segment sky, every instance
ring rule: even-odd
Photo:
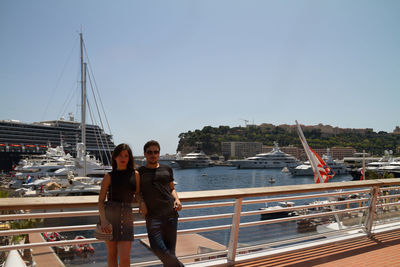
[[[392,132],[400,123],[398,116],[400,109],[400,1],[342,0],[314,0],[240,1],[230,0],[170,1],[166,0],[130,1],[75,0],[65,1],[41,0],[1,0],[0,5],[0,120],[13,119],[28,123],[67,117],[70,111],[80,121],[79,32],[83,33],[92,82],[96,84],[110,128],[105,130],[113,135],[115,144],[129,143],[135,155],[141,155],[145,141],[152,139],[160,141],[162,154],[176,152],[180,133],[201,129],[206,126],[244,126],[247,119],[250,123],[295,124],[295,120],[307,125],[322,123],[343,128],[372,128],[376,131]],[[87,121],[92,122],[88,114]]]

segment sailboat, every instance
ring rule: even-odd
[[[113,169],[109,166],[104,165],[94,157],[89,155],[86,151],[86,109],[87,97],[86,88],[87,64],[84,60],[83,50],[83,37],[81,32],[80,35],[80,42],[81,88],[81,142],[77,144],[77,156],[73,159],[74,163],[66,166],[55,171],[55,176],[59,177],[63,176],[67,177],[66,181],[55,181],[60,187],[56,186],[54,190],[46,190],[40,189],[42,195],[60,195],[98,194],[100,190],[99,180],[91,179],[89,178],[103,177],[108,172]]]

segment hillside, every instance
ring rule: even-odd
[[[237,127],[221,126],[217,127],[205,126],[202,130],[188,131],[179,135],[180,140],[176,151],[187,153],[193,150],[196,146],[196,142],[201,142],[204,152],[209,155],[221,153],[221,142],[237,141],[250,142],[261,142],[265,145],[272,146],[274,141],[278,142],[280,146],[286,146],[290,145],[302,147],[297,132],[293,126],[274,126],[268,125],[268,127],[256,126],[252,125],[247,127]],[[392,150],[395,155],[399,154],[400,140],[400,135],[381,131],[377,133],[370,129],[356,130],[352,129],[348,130],[344,129],[330,133],[323,132],[322,129],[303,127],[304,134],[310,146],[314,148],[345,147],[353,147],[359,152],[363,150],[374,155],[382,155],[385,150]]]

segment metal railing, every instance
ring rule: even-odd
[[[300,245],[316,246],[323,243],[333,242],[338,238],[351,238],[362,235],[371,235],[377,225],[400,225],[399,199],[400,179],[384,179],[378,180],[268,187],[186,192],[179,192],[181,201],[185,204],[179,220],[178,235],[205,233],[204,237],[221,245],[219,249],[210,249],[178,257],[189,266],[200,264],[206,266],[229,265],[256,257],[280,253],[284,249],[295,249]],[[6,222],[31,219],[90,217],[97,216],[97,196],[82,196],[78,197],[0,198],[0,222]],[[96,224],[85,224],[83,225],[66,225],[4,230],[0,230],[0,236],[12,236],[26,234],[52,232],[62,232],[94,230]],[[15,249],[31,249],[44,246],[59,246],[85,244],[102,242],[92,238],[85,239],[6,245],[0,246],[0,251],[7,251]],[[160,262],[154,257],[154,259],[136,260],[132,266],[149,266]],[[265,203],[289,202],[294,201],[293,206],[263,208]],[[135,230],[146,227],[142,218],[134,222]],[[147,237],[146,231],[135,233],[135,238],[140,240]],[[134,207],[133,212],[137,213],[138,209]],[[266,215],[265,221],[259,218]],[[6,214],[12,211],[16,214]],[[81,210],[69,211],[77,208]]]

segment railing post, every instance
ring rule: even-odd
[[[240,225],[240,221],[242,204],[242,198],[239,198],[235,200],[234,213],[232,220],[232,225],[230,234],[230,238],[228,248],[228,254],[227,256],[228,266],[233,265],[235,261],[235,258],[237,249],[238,237]]]
[[[373,186],[375,187],[371,188],[371,194],[370,192],[371,198],[370,203],[367,214],[365,224],[366,231],[369,237],[370,235],[371,237],[372,226],[373,226],[376,209],[377,201],[379,195],[380,189],[380,187],[378,186]]]

